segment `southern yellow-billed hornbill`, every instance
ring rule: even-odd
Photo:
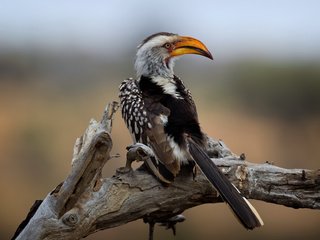
[[[188,89],[184,85],[182,81],[173,72],[174,61],[177,56],[188,54],[198,54],[212,59],[212,55],[203,43],[191,37],[186,37],[171,33],[161,32],[147,37],[138,47],[135,64],[137,79],[125,79],[120,86],[120,97],[122,109],[122,115],[131,133],[136,144],[146,145],[153,159],[158,172],[158,178],[165,182],[173,181],[174,177],[179,173],[181,164],[195,161],[202,171],[224,200],[231,208],[245,228],[252,229],[263,225],[261,218],[253,207],[240,193],[235,187],[221,172],[206,153],[206,137],[200,128],[195,104]]]

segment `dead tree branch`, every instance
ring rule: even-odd
[[[101,179],[101,171],[104,165],[110,158],[110,153],[112,146],[112,141],[110,136],[113,115],[119,106],[114,102],[108,105],[100,122],[91,119],[89,126],[82,137],[78,138],[75,144],[71,172],[64,182],[56,187],[53,191],[49,193],[42,203],[33,208],[33,212],[13,238],[20,239],[80,239],[97,231],[118,226],[142,218],[149,221],[158,222],[178,214],[189,208],[206,203],[213,203],[222,201],[219,196],[200,171],[194,180],[189,170],[184,169],[170,186],[164,186],[149,173],[142,169],[125,172],[117,172],[114,177]],[[255,164],[245,161],[243,156],[239,157],[235,155],[220,141],[212,140],[208,151],[214,157],[213,160],[227,176],[241,191],[247,198],[256,199],[295,208],[303,208],[320,209],[320,170],[292,169],[286,169],[267,164]]]

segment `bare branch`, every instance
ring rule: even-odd
[[[220,198],[201,172],[194,179],[189,169],[184,168],[175,180],[170,186],[164,186],[147,171],[142,168],[125,172],[119,170],[114,177],[101,179],[101,171],[104,165],[110,158],[112,143],[110,136],[113,115],[119,106],[114,102],[108,105],[100,122],[92,120],[83,136],[78,139],[75,144],[71,172],[64,182],[60,185],[47,196],[35,212],[23,230],[17,233],[17,239],[80,239],[94,232],[104,229],[115,227],[141,218],[155,222],[160,222],[180,213],[189,208],[206,203],[221,202]],[[246,197],[251,198],[295,208],[305,208],[320,209],[320,170],[292,169],[286,169],[267,164],[253,164],[243,160],[244,156],[239,157],[232,153],[222,142],[211,139],[208,151],[212,156],[218,157],[213,160]]]

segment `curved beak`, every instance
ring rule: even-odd
[[[200,41],[192,37],[180,36],[178,40],[174,45],[174,47],[170,54],[172,58],[173,57],[178,56],[186,54],[196,54],[200,55],[213,59],[212,55],[205,45]]]

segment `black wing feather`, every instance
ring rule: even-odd
[[[208,179],[211,183],[217,190],[224,200],[231,208],[244,227],[251,229],[262,226],[263,222],[259,215],[252,205],[244,198],[236,188],[226,177],[212,161],[208,155],[204,152],[202,148],[197,145],[193,140],[189,139],[189,151],[193,158],[204,174]]]

